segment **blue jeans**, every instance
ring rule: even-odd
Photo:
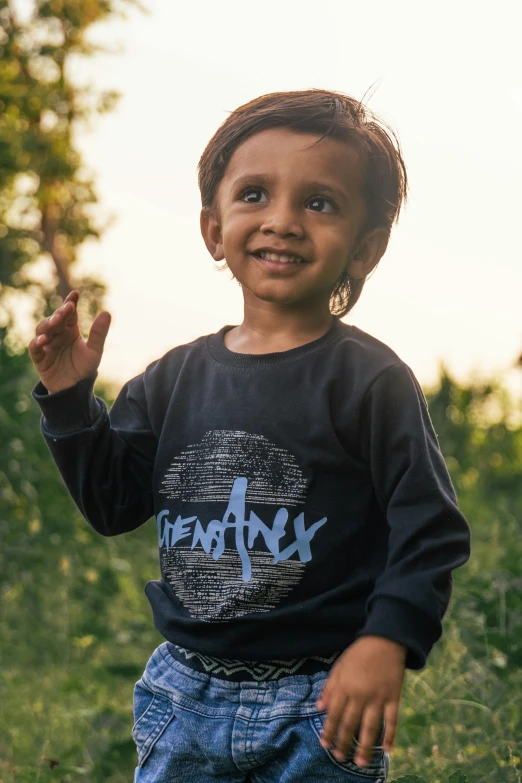
[[[339,762],[319,745],[319,737],[325,716],[314,707],[327,676],[326,671],[311,675],[296,675],[269,682],[232,682],[195,671],[173,659],[165,642],[152,655],[141,678],[135,686],[133,737],[137,746],[139,765],[136,769],[134,783],[212,783],[216,781],[233,783],[385,783],[389,769],[389,756],[379,744],[374,748],[370,767],[359,768],[354,761],[356,740],[346,762]]]

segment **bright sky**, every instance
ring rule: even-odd
[[[436,380],[441,359],[460,380],[472,373],[501,372],[522,390],[522,372],[511,369],[522,348],[522,260],[520,233],[522,162],[520,151],[522,104],[520,46],[522,7],[517,1],[478,5],[474,0],[443,0],[429,5],[413,0],[354,2],[339,0],[264,0],[263,4],[229,0],[176,3],[148,0],[149,16],[133,12],[128,19],[100,27],[94,38],[125,47],[120,54],[99,57],[78,69],[78,78],[91,80],[98,88],[116,88],[123,96],[116,111],[97,120],[92,131],[79,134],[78,143],[96,178],[104,214],[113,213],[118,219],[100,241],[82,248],[82,269],[98,272],[109,284],[108,308],[114,317],[100,373],[120,383],[142,371],[148,363],[172,347],[242,320],[242,294],[227,272],[217,273],[199,234],[199,194],[195,167],[205,144],[231,109],[263,93],[323,86],[361,97],[374,81],[380,82],[369,106],[398,130],[411,180],[411,199],[382,262],[347,319],[391,346],[411,367],[425,386]]]

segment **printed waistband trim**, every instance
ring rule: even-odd
[[[330,656],[312,656],[298,659],[286,660],[252,661],[245,661],[217,658],[186,649],[169,642],[167,648],[174,659],[196,670],[222,679],[234,681],[251,681],[262,682],[281,679],[281,678],[298,674],[309,675],[322,671],[328,671],[341,653],[337,651]]]

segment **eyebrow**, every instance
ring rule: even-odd
[[[316,191],[329,194],[340,199],[347,199],[349,194],[339,189],[318,181],[309,181],[303,183],[302,187],[307,190]],[[272,184],[272,178],[262,174],[252,174],[250,175],[244,175],[235,180],[232,186],[234,190],[242,187],[256,183],[267,185]]]
[[[321,182],[317,181],[313,181],[305,183],[306,187],[312,190],[316,190],[328,193],[339,198],[347,197],[347,195],[344,191]]]

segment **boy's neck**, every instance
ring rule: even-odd
[[[227,348],[236,353],[260,354],[287,351],[313,341],[324,335],[331,327],[333,318],[328,307],[276,308],[272,303],[262,302],[252,304],[245,301],[244,319],[241,325],[226,332],[224,340]]]

